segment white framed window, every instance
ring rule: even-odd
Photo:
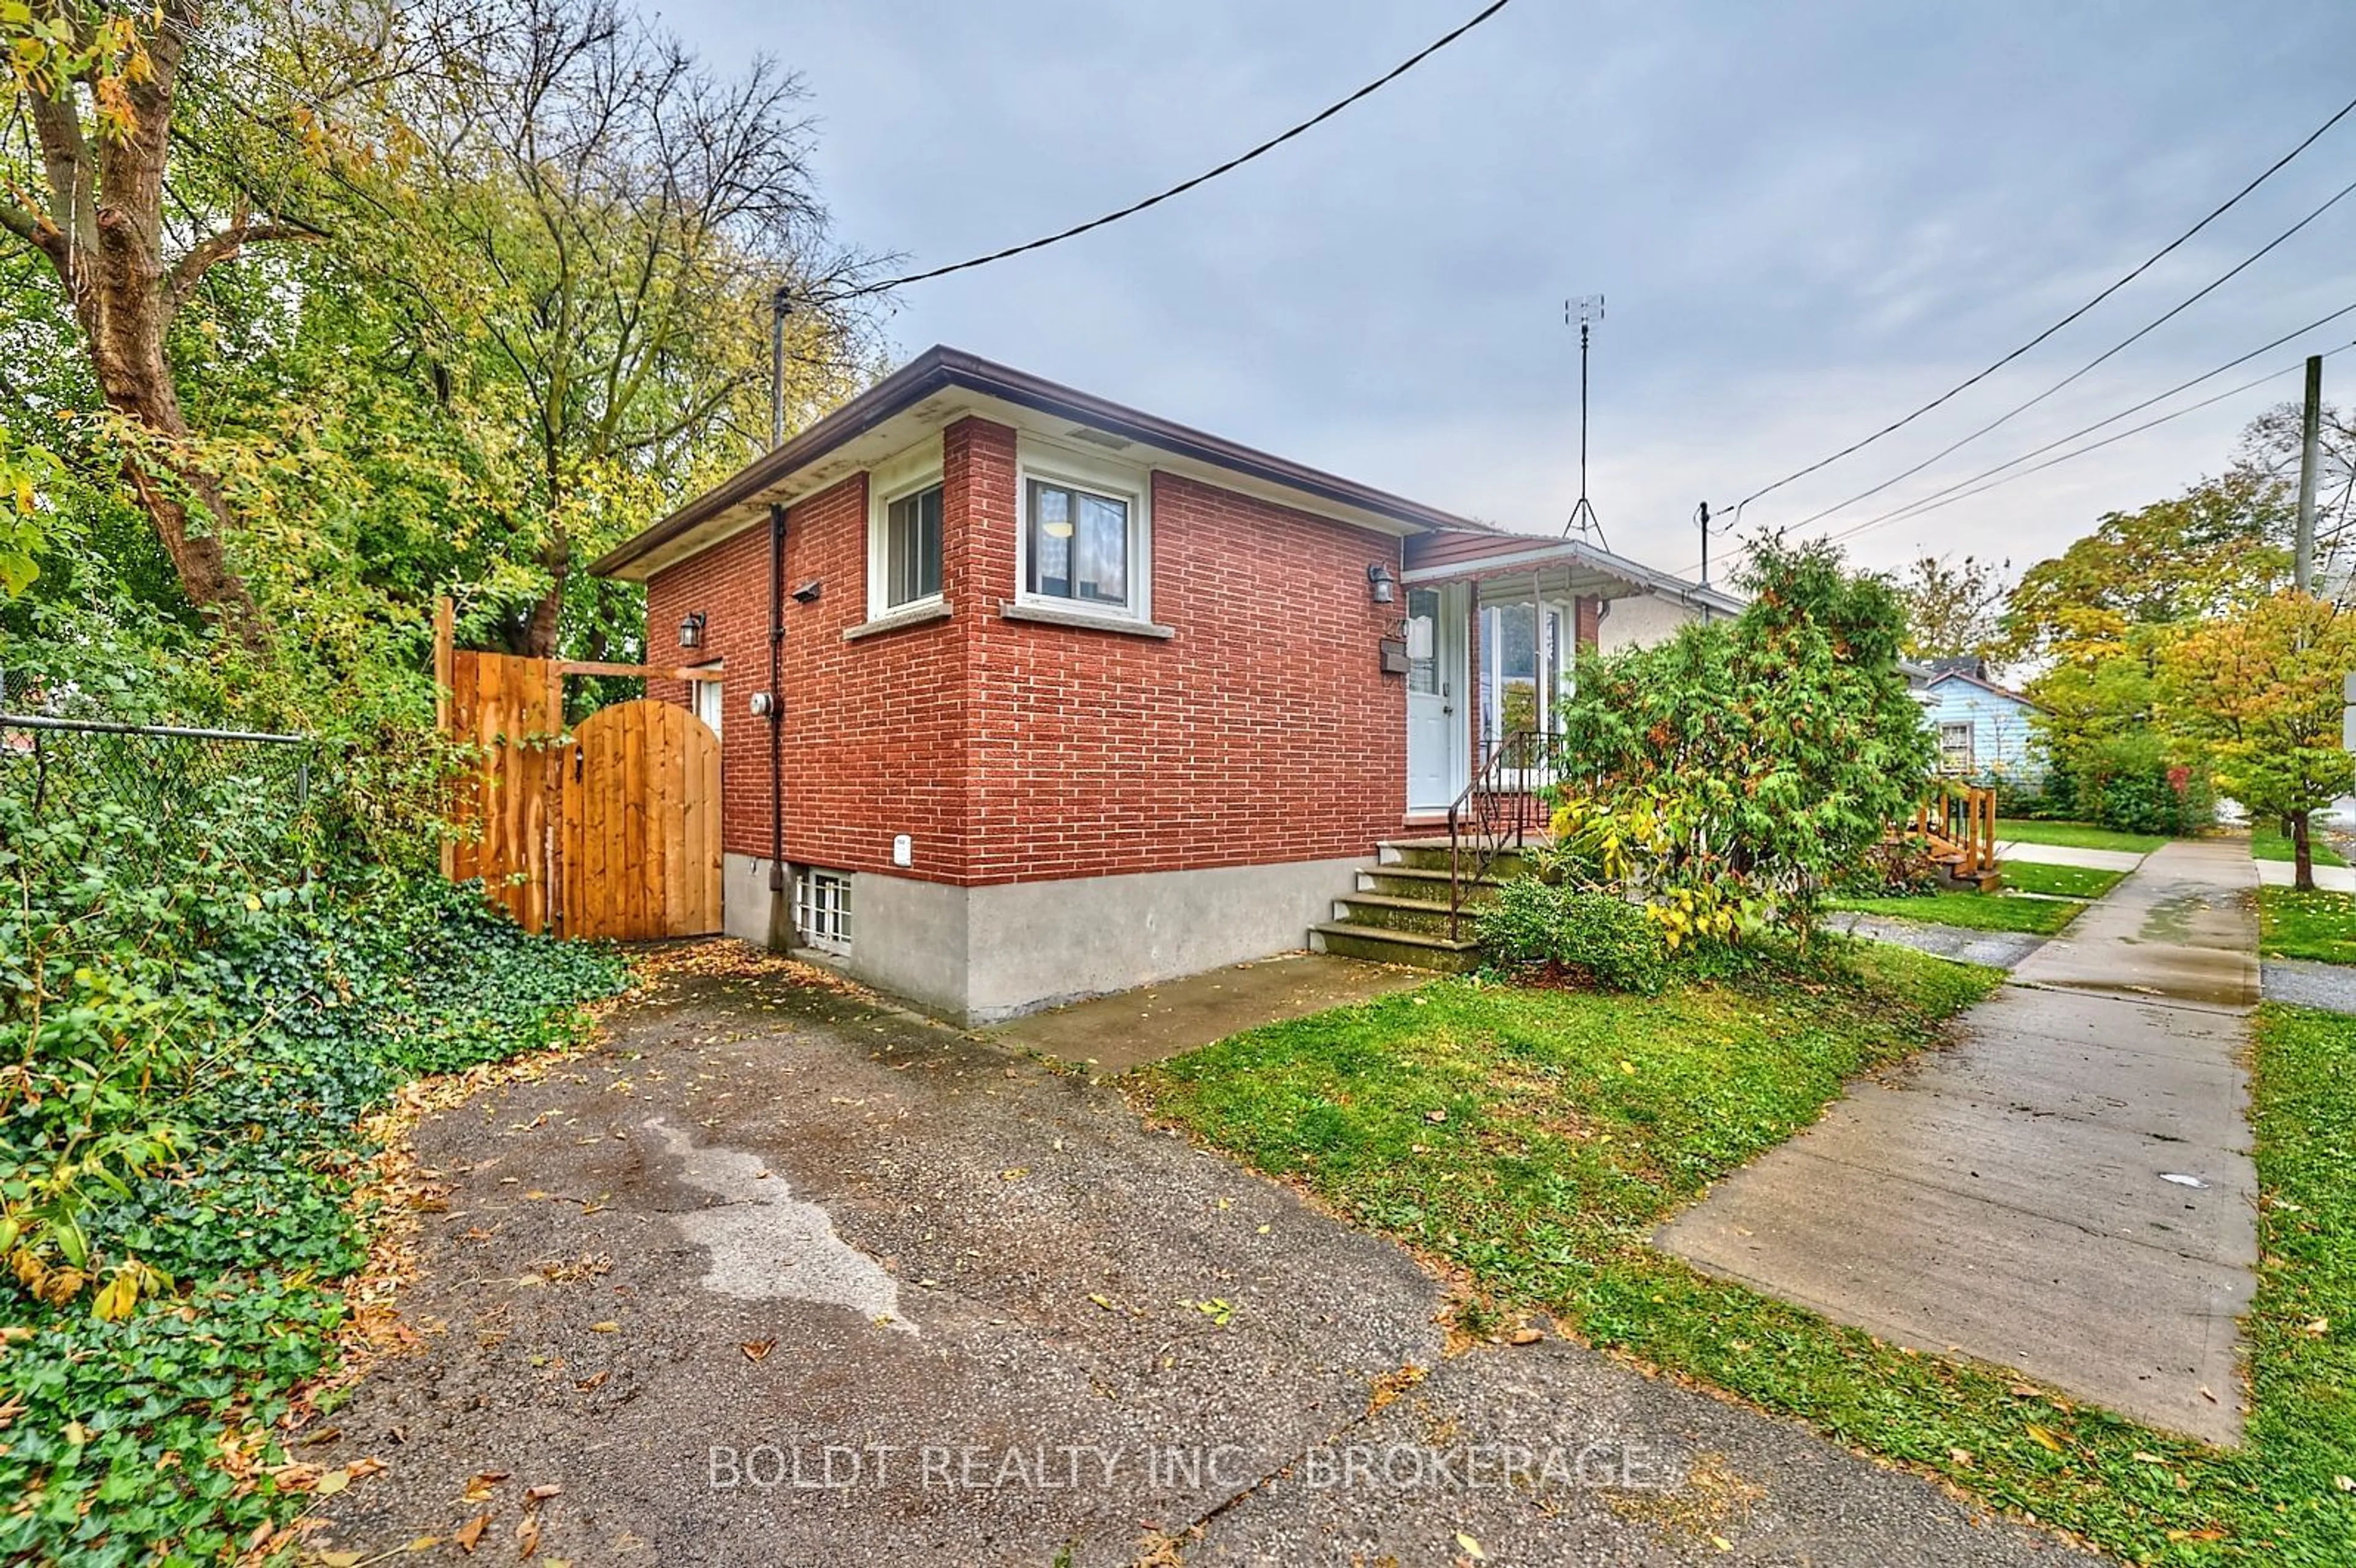
[[[796,924],[806,945],[838,955],[848,955],[851,947],[851,877],[845,873],[806,868],[796,874]]]
[[[1975,770],[1975,724],[1969,720],[1943,722],[1939,725],[1940,765],[1943,772],[1954,774],[1969,774]]]
[[[1150,530],[1148,475],[1142,471],[1025,441],[1018,466],[1018,600],[1023,603],[1112,618],[1150,619]]]
[[[937,442],[905,453],[871,472],[867,614],[873,620],[941,603],[943,591],[943,492],[940,452]]]

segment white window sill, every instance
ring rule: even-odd
[[[944,600],[934,599],[898,607],[870,618],[865,622],[844,629],[841,635],[844,641],[851,642],[911,626],[950,619],[952,613],[950,605]]]
[[[1148,622],[1116,613],[1028,602],[1002,601],[1000,606],[1000,618],[1009,621],[1030,622],[1165,640],[1175,636],[1174,627]]]

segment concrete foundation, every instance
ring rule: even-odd
[[[1303,947],[1312,925],[1331,916],[1333,899],[1353,891],[1363,858],[963,887],[863,871],[851,875],[851,952],[835,962],[854,978],[946,1019],[971,1026]],[[784,951],[793,950],[790,893],[772,893],[766,859],[726,856],[724,927],[729,934]]]

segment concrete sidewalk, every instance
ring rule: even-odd
[[[2255,934],[2245,891],[2255,880],[2245,841],[2169,843],[2057,938],[2020,962],[2010,983],[1965,1018],[1956,1046],[1924,1057],[1901,1082],[1860,1084],[1807,1133],[1754,1162],[1661,1232],[1660,1244],[1708,1272],[1733,1278],[1910,1347],[1994,1362],[2156,1426],[2229,1445],[2239,1442],[2243,1413],[2236,1324],[2254,1288],[2256,1192],[2239,1056],[2258,988]]]
[[[2315,889],[2321,891],[2356,892],[2356,869],[2314,864],[2312,869]],[[2271,886],[2290,887],[2296,880],[2296,869],[2293,863],[2286,861],[2260,860],[2254,862],[2261,883]]]
[[[2011,841],[1999,839],[1996,847],[1999,861],[2010,859],[2109,870],[2132,871],[2141,865],[2146,857],[2136,852]]]

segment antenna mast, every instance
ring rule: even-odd
[[[1588,495],[1589,400],[1589,367],[1591,325],[1604,318],[1604,295],[1597,294],[1580,296],[1565,303],[1566,325],[1577,325],[1580,336],[1580,493],[1564,530],[1566,538],[1575,531],[1583,538],[1590,536],[1608,549],[1600,519]]]

